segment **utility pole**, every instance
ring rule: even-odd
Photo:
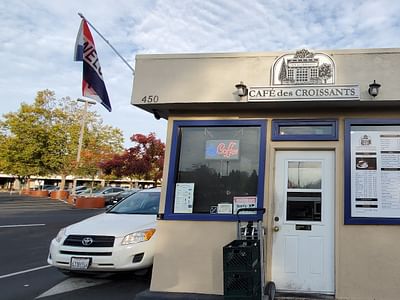
[[[90,104],[94,105],[97,103],[94,101],[83,99],[78,98],[77,101],[80,102],[84,102],[84,108],[82,117],[81,121],[81,125],[79,139],[77,154],[77,160],[76,158],[77,163],[77,167],[79,167],[81,152],[83,141],[84,131],[86,120],[87,113],[89,105]],[[76,189],[77,181],[76,175],[74,175],[72,194],[75,194]]]

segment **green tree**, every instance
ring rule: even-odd
[[[89,176],[92,180],[92,189],[94,180],[97,176],[107,178],[101,171],[101,164],[124,150],[122,145],[123,141],[122,133],[120,130],[107,125],[104,125],[100,122],[94,122],[92,121],[86,129],[86,132],[82,149],[80,161],[76,169],[76,174],[82,176]]]
[[[28,179],[33,175],[45,175],[56,174],[62,176],[61,188],[64,187],[66,175],[82,172],[77,167],[76,160],[79,135],[84,111],[77,103],[69,98],[56,99],[53,91],[46,90],[38,92],[33,104],[22,103],[19,111],[5,114],[0,122],[0,171],[16,175],[22,180]],[[123,138],[120,130],[102,124],[102,119],[94,112],[88,111],[86,121],[83,149],[90,145],[91,149],[101,149],[105,148],[109,151],[118,151],[122,149]]]
[[[23,182],[28,179],[33,175],[46,175],[48,171],[43,159],[48,142],[47,129],[46,127],[48,115],[46,112],[46,104],[54,99],[54,93],[46,90],[38,93],[36,98],[34,104],[30,105],[23,103],[17,113],[9,113],[4,115],[4,120],[0,124],[2,135],[2,143],[0,146],[0,151],[2,158],[2,171],[8,173],[17,175]]]

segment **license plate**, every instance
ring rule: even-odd
[[[89,266],[91,261],[91,258],[90,258],[72,257],[71,260],[70,264],[70,268],[76,270],[81,270],[88,269]]]

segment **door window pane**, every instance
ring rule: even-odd
[[[289,161],[288,164],[288,183],[287,187],[290,189],[320,189],[321,187],[322,170],[321,169],[321,162],[305,161]]]
[[[321,192],[287,192],[287,221],[321,221]]]

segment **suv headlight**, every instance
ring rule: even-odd
[[[62,228],[58,233],[55,239],[59,244],[64,237],[65,237],[66,229],[67,228]]]
[[[151,238],[154,234],[156,230],[157,229],[152,228],[151,229],[147,229],[145,230],[139,231],[132,233],[129,234],[124,237],[121,243],[123,245],[127,245],[131,244],[138,243],[150,240]]]

